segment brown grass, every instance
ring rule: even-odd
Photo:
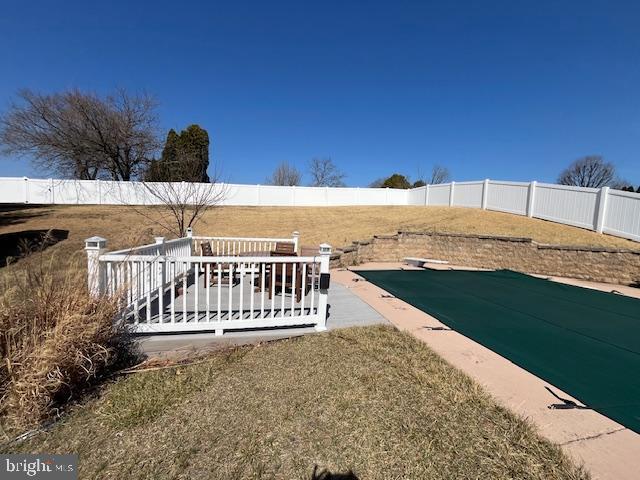
[[[39,451],[80,454],[80,478],[147,479],[181,478],[204,479],[309,479],[315,466],[338,474],[352,470],[359,479],[439,479],[462,478],[575,479],[588,477],[562,454],[560,449],[539,437],[529,424],[495,403],[482,388],[412,337],[389,327],[360,327],[213,354],[208,361],[197,365],[133,374],[106,387],[101,397],[79,408],[55,428],[13,449],[25,452]]]
[[[629,248],[640,251],[640,245],[636,242],[550,222],[503,213],[464,208],[406,206],[405,207],[220,207],[209,211],[195,229],[197,234],[228,236],[290,236],[295,229],[300,232],[302,245],[315,246],[325,241],[335,247],[345,246],[356,240],[363,240],[377,234],[395,233],[399,230],[489,234],[505,236],[529,237],[541,243]],[[166,234],[156,225],[127,207],[101,206],[53,206],[0,212],[0,233],[32,229],[58,229],[69,230],[69,239],[54,246],[52,250],[62,251],[67,254],[82,248],[84,239],[98,234],[109,240],[109,249],[134,245],[141,241],[150,242],[152,236]]]
[[[84,263],[72,258],[59,262],[55,256],[46,259],[40,255],[26,264],[25,268],[13,269],[10,274],[4,275],[0,284],[0,359],[0,423],[5,431],[18,431],[34,425],[50,416],[54,410],[76,396],[122,360],[124,355],[129,353],[130,344],[124,329],[112,322],[118,313],[117,300],[94,300],[89,297],[86,286],[86,276],[82,268]]]

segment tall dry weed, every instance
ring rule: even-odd
[[[47,258],[36,253],[19,269],[14,269],[0,278],[0,351],[2,361],[0,368],[0,421],[11,430],[19,430],[41,422],[70,400],[77,398],[79,394],[115,368],[132,360],[135,356],[132,340],[124,325],[114,321],[119,315],[119,303],[117,299],[94,299],[88,294],[84,258],[79,255],[62,261],[54,256]]]

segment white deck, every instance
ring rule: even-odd
[[[263,329],[225,330],[224,336],[216,336],[212,333],[192,333],[153,335],[140,337],[139,342],[143,351],[150,355],[186,352],[199,349],[219,348],[228,345],[234,345],[261,342],[316,333],[314,327],[298,327]],[[358,326],[381,324],[388,324],[387,320],[374,309],[344,286],[333,281],[329,289],[329,302],[326,326],[330,330]]]
[[[301,311],[307,315],[315,314],[318,309],[310,310],[312,292],[310,290],[304,297],[304,301],[297,302],[288,291],[284,294],[277,292],[271,301],[266,290],[263,295],[258,289],[257,282],[252,289],[250,275],[245,275],[241,286],[239,281],[230,287],[226,278],[220,283],[220,288],[215,284],[206,288],[205,276],[201,274],[196,282],[190,277],[185,295],[175,295],[174,306],[175,323],[196,322],[195,312],[198,312],[197,320],[201,322],[208,321],[229,321],[246,320],[252,318],[285,318],[291,316],[292,308],[296,315],[300,315]],[[171,315],[171,291],[165,293],[163,304],[164,322],[167,322]],[[159,303],[156,299],[152,304],[151,311],[151,323],[160,323]],[[140,311],[140,323],[146,323],[146,308]],[[218,311],[218,289],[220,291],[221,307]],[[251,302],[253,298],[253,317],[251,313]],[[229,291],[231,287],[231,301],[229,304]],[[317,297],[318,291],[312,293]],[[209,301],[207,307],[207,297]],[[207,309],[209,313],[207,319]]]

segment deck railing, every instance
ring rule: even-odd
[[[190,237],[185,237],[167,241],[162,237],[155,237],[155,243],[136,247],[109,252],[112,255],[173,255],[187,255],[191,253],[192,241]]]
[[[112,252],[105,252],[106,240],[97,236],[86,240],[89,274],[89,289],[93,295],[117,296],[123,304],[124,318],[139,333],[191,331],[213,331],[218,335],[229,329],[261,328],[300,325],[313,325],[319,330],[326,329],[327,295],[327,283],[320,282],[321,274],[329,274],[330,245],[321,245],[316,256],[268,256],[277,243],[293,243],[294,251],[298,251],[298,236],[296,232],[291,239],[211,237],[190,236],[166,242],[159,236],[154,244]],[[211,242],[214,256],[200,256],[197,246],[204,241]]]
[[[291,238],[267,238],[245,237],[218,237],[192,236],[196,246],[200,243],[205,242],[209,243],[214,254],[218,256],[233,256],[252,252],[257,253],[269,252],[275,249],[277,243],[293,244],[294,248],[294,252],[299,253],[299,234],[297,231],[293,233]]]

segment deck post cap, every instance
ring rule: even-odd
[[[87,239],[85,239],[85,249],[88,250],[94,250],[101,249],[106,247],[107,241],[106,239],[98,236],[94,236]]]
[[[323,255],[328,255],[332,253],[332,247],[328,244],[324,243],[319,245],[319,253]]]

